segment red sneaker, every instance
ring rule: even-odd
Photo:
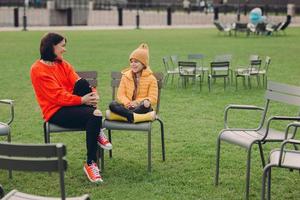
[[[99,169],[96,163],[92,162],[92,164],[88,165],[89,164],[85,163],[83,169],[88,178],[91,182],[103,182],[102,177],[101,177]]]
[[[106,150],[110,150],[112,149],[112,145],[109,141],[104,133],[103,129],[102,128],[97,138],[97,142],[100,147]]]

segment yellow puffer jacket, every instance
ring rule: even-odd
[[[147,99],[150,101],[152,106],[154,106],[157,104],[158,92],[157,80],[156,79],[149,67],[147,67],[147,68],[143,70],[140,78],[137,90],[137,96],[135,101],[139,103],[144,100]],[[118,87],[117,98],[118,102],[126,106],[127,108],[128,104],[132,101],[133,91],[134,93],[134,82],[131,69],[127,68],[122,71],[122,76],[119,88]]]

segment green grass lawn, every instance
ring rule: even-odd
[[[166,162],[161,161],[160,137],[158,124],[153,125],[153,150],[153,173],[147,174],[147,136],[136,132],[113,132],[114,155],[112,159],[105,155],[104,183],[98,185],[90,183],[85,176],[82,169],[85,158],[85,134],[77,134],[68,133],[52,136],[52,142],[61,142],[67,145],[69,166],[66,175],[66,189],[68,197],[89,193],[92,199],[243,199],[245,189],[246,151],[240,147],[224,144],[221,155],[220,186],[214,188],[215,155],[216,141],[219,132],[223,127],[223,117],[224,109],[227,104],[250,104],[264,106],[264,89],[256,87],[255,80],[251,90],[243,88],[240,82],[238,92],[233,84],[224,92],[222,79],[213,84],[213,91],[209,94],[206,78],[201,91],[190,87],[186,89],[177,86],[177,78],[173,85],[169,83],[162,92],[160,115],[165,124]],[[164,71],[162,60],[163,56],[176,54],[185,60],[188,53],[204,53],[206,66],[218,54],[228,53],[233,55],[231,66],[246,65],[250,54],[258,54],[263,57],[268,56],[272,58],[269,74],[271,80],[300,86],[300,28],[288,28],[286,36],[246,37],[242,34],[237,37],[217,35],[216,29],[174,29],[162,30],[66,31],[62,33],[68,38],[66,58],[78,70],[98,70],[99,76],[100,109],[104,112],[111,99],[110,72],[114,70],[121,71],[128,63],[129,54],[142,42],[148,43],[150,48],[150,65],[154,71]],[[29,74],[31,64],[39,57],[39,40],[45,32],[29,32],[0,32],[0,99],[6,98],[15,99],[15,119],[12,126],[12,141],[18,143],[43,143],[42,121],[40,110],[34,96]],[[59,194],[57,174],[14,172],[13,180],[9,180],[7,171],[0,170],[0,182],[6,191],[16,188],[21,191],[36,194],[58,196]],[[273,170],[273,199],[297,199],[300,195],[298,182],[300,178],[299,173],[282,170]],[[253,152],[250,195],[251,199],[260,199],[262,170],[257,147]],[[231,126],[256,127],[259,118],[253,113],[242,112],[230,115]],[[299,108],[291,107],[286,108],[278,103],[272,106],[272,114],[295,115],[299,112]],[[5,120],[8,110],[1,105],[0,121]],[[265,155],[278,144],[264,145]],[[283,129],[286,125],[278,123],[273,126]]]

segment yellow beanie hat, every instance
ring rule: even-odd
[[[144,66],[148,67],[149,65],[149,49],[147,44],[146,43],[142,43],[141,45],[130,54],[129,60],[133,59],[133,58],[137,60],[143,64]]]

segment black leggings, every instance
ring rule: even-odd
[[[65,106],[60,109],[50,118],[49,122],[65,127],[70,128],[84,128],[86,131],[86,137],[87,159],[87,163],[91,163],[92,161],[96,161],[97,143],[97,137],[99,133],[102,126],[102,116],[98,116],[94,115],[95,107],[91,106],[83,105],[77,106]],[[74,89],[73,93],[79,96],[83,96],[88,93],[92,92],[89,83],[85,79],[81,79],[76,82]]]
[[[127,118],[128,122],[133,122],[133,113],[135,113],[142,114],[147,113],[153,110],[151,106],[147,108],[144,105],[143,101],[135,108],[131,110],[124,107],[124,105],[119,103],[116,101],[112,101],[109,106],[109,109],[113,112],[119,115]]]

